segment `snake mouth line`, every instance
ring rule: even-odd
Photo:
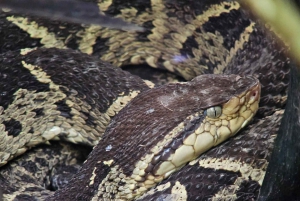
[[[207,110],[213,108],[214,112],[212,116],[208,112],[193,114],[185,119],[187,120],[182,125],[178,125],[174,131],[174,136],[171,138],[175,141],[182,140],[175,145],[174,143],[167,144],[163,143],[160,144],[165,144],[163,148],[157,148],[152,150],[161,150],[156,153],[149,154],[145,159],[136,164],[136,167],[131,177],[138,183],[137,185],[141,187],[149,188],[168,176],[182,167],[188,162],[193,160],[211,148],[223,142],[230,137],[234,136],[238,131],[248,124],[258,109],[261,88],[257,79],[253,78],[245,78],[251,81],[252,85],[248,86],[242,93],[234,95],[226,102],[220,105],[208,108]],[[223,108],[221,113],[219,116],[219,108]],[[194,124],[193,128],[188,127],[189,124]],[[187,131],[190,132],[188,135]]]

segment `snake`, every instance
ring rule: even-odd
[[[143,2],[110,0],[94,2],[105,15],[115,16],[142,27],[147,31],[141,32],[117,30],[93,25],[87,26],[26,16],[3,10],[0,15],[2,44],[0,62],[1,111],[0,158],[0,185],[4,200],[185,200],[251,200],[256,199],[263,180],[283,112],[289,80],[289,59],[286,55],[286,49],[262,22],[252,19],[250,14],[234,1],[178,1],[172,2],[155,0]],[[49,185],[49,176],[44,176],[55,169],[56,164],[61,161],[67,165],[75,165],[74,157],[83,158],[71,145],[58,144],[52,140],[66,141],[94,147],[87,159],[64,187],[54,192],[43,188]],[[157,86],[117,67],[146,64],[155,68],[167,70],[184,78],[187,82],[169,84]]]

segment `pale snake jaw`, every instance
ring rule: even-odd
[[[216,199],[255,199],[263,179],[282,112],[274,112],[285,105],[289,70],[289,59],[284,55],[285,49],[276,43],[274,37],[249,18],[236,2],[211,3],[193,2],[189,5],[179,1],[177,5],[168,2],[153,1],[148,4],[128,4],[123,2],[106,1],[98,4],[105,14],[118,14],[129,21],[145,27],[148,32],[142,33],[106,29],[100,27],[63,24],[49,21],[2,13],[1,17],[3,30],[9,30],[10,26],[15,32],[1,32],[7,40],[8,51],[27,47],[41,46],[49,48],[17,52],[9,52],[2,54],[0,72],[5,72],[0,75],[0,87],[2,94],[1,131],[4,135],[0,148],[0,160],[2,165],[8,162],[1,170],[4,181],[9,180],[8,161],[40,143],[47,143],[52,139],[62,139],[75,143],[81,143],[93,146],[100,142],[104,147],[95,149],[92,155],[100,155],[94,162],[88,160],[66,189],[60,190],[53,196],[62,196],[65,201],[75,198],[101,200],[123,198],[131,199],[141,193],[147,191],[139,200],[153,200],[166,197],[187,200]],[[240,133],[221,145],[222,133],[232,136],[231,129],[240,130],[250,118],[255,113],[256,107],[249,106],[250,110],[243,108],[240,113],[243,117],[232,116],[219,122],[201,117],[202,112],[208,108],[214,108],[207,113],[208,117],[218,116],[216,106],[224,103],[214,95],[222,95],[219,91],[210,98],[200,90],[192,96],[186,95],[192,90],[184,90],[185,84],[172,84],[174,92],[168,95],[167,85],[159,88],[167,91],[160,96],[157,88],[150,89],[148,95],[146,91],[153,85],[98,60],[100,58],[119,66],[133,64],[146,63],[154,67],[163,68],[179,74],[188,79],[203,73],[252,75],[261,81],[261,99],[258,114],[250,126],[241,129]],[[11,199],[24,196],[33,199],[42,195],[36,189],[25,186],[18,191],[18,185],[14,182],[0,187],[4,188],[4,198]],[[147,142],[141,141],[133,133],[142,133],[141,127],[150,129],[149,124],[158,125],[160,121],[167,125],[153,129],[152,133],[159,133],[169,126],[166,140],[153,137]],[[131,127],[125,127],[139,121],[125,144],[117,146],[115,141],[107,141],[108,137],[104,133],[104,143],[102,140],[105,129],[109,125],[107,133],[112,133],[111,138],[116,138],[118,132],[113,125],[122,132]],[[196,138],[201,132],[208,144],[219,145],[191,162],[196,156],[192,151],[193,144],[202,143]],[[197,100],[205,106],[199,112],[190,107],[191,113],[180,120],[173,115],[164,120],[163,115],[184,111],[189,102]],[[183,129],[190,129],[194,135],[188,136],[170,146],[166,144],[178,134],[188,132]],[[147,107],[133,106],[138,112],[122,109],[127,103],[131,104],[140,99],[144,100]],[[176,153],[177,148],[187,154],[189,164],[183,167],[179,161],[186,156]],[[65,48],[74,48],[97,57],[93,58],[84,54],[68,50],[51,49],[50,47]],[[155,118],[149,118],[146,124],[140,120],[151,115],[155,116],[158,111],[165,111]],[[234,111],[237,101],[242,103],[241,91],[232,102]],[[205,121],[203,128],[194,128],[188,121],[196,124]],[[130,163],[129,155],[122,155],[121,150],[125,150],[137,163]],[[162,181],[153,190],[145,191],[159,181]],[[160,109],[152,107],[154,98]],[[123,126],[122,114],[128,122]],[[128,114],[140,115],[132,119]],[[131,144],[138,144],[137,148],[132,148]],[[214,83],[210,81],[209,86],[214,88]],[[195,148],[197,153],[205,151]],[[43,190],[44,198],[47,193],[53,194]],[[122,135],[120,144],[126,138]],[[233,122],[237,122],[239,126],[235,127]],[[177,100],[179,107],[174,107]],[[213,137],[208,133],[216,133]],[[105,156],[101,156],[101,149]],[[22,180],[22,173],[18,179]],[[118,113],[117,118],[112,118]]]

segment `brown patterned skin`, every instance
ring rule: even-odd
[[[266,176],[261,188],[258,201],[285,200],[285,199],[292,200],[299,200],[300,195],[299,188],[300,184],[299,175],[299,160],[298,156],[299,150],[299,145],[300,113],[300,67],[294,63],[291,66],[291,75],[289,87],[287,104],[285,110],[277,136],[274,143],[274,148],[266,172]],[[289,189],[285,187],[289,185]]]
[[[142,25],[148,29],[145,33],[129,33],[117,30],[109,31],[105,28],[85,27],[77,25],[64,24],[42,20],[34,20],[45,27],[49,27],[48,32],[54,32],[57,40],[41,40],[45,35],[35,38],[31,37],[26,31],[20,31],[19,27],[7,21],[6,17],[12,14],[2,14],[0,37],[6,39],[2,47],[2,51],[19,49],[27,47],[44,47],[74,48],[119,65],[142,63],[146,63],[173,71],[189,79],[200,73],[227,73],[252,74],[262,82],[262,107],[259,112],[260,116],[272,114],[275,110],[284,106],[285,102],[289,68],[289,59],[284,56],[285,49],[277,44],[274,38],[258,25],[252,23],[247,14],[239,8],[238,4],[228,4],[220,6],[215,9],[211,9],[216,2],[219,6],[221,1],[177,1],[173,3],[169,1],[157,1],[157,7],[152,7],[150,1],[115,1],[103,11],[108,14],[115,15],[120,14],[129,21]],[[230,181],[242,174],[238,171],[231,173],[233,176],[226,177],[225,182],[217,180],[214,184],[220,183],[224,186],[231,186],[235,181]],[[214,196],[216,191],[197,193],[199,197],[207,200]],[[182,180],[181,186],[189,186],[182,178],[179,171],[176,177],[171,177],[169,181]],[[234,152],[237,144],[224,144],[223,146]],[[186,188],[187,195],[196,195],[193,189]],[[198,24],[190,21],[196,18],[198,14]],[[178,39],[180,44],[176,42],[177,33],[183,38]],[[252,198],[256,196],[259,189],[255,189]],[[215,172],[216,177],[222,176],[223,173]],[[265,145],[256,145],[265,149]],[[211,168],[203,171],[212,172]],[[191,171],[192,176],[198,171]],[[244,188],[251,190],[251,185]],[[190,31],[193,26],[195,26],[195,30]],[[90,36],[94,32],[96,37]],[[173,61],[172,65],[166,61]],[[138,13],[133,12],[135,7]],[[7,33],[6,30],[15,30]],[[243,144],[244,148],[250,148]],[[82,30],[77,32],[72,30]],[[194,200],[187,196],[189,200]],[[206,153],[203,157],[207,157]]]
[[[281,43],[276,42],[277,38],[272,34],[261,24],[256,24],[247,42],[244,44],[243,49],[238,50],[228,65],[224,70],[225,75],[230,73],[242,75],[253,75],[260,80],[262,87],[260,106],[258,114],[260,116],[271,115],[277,108],[281,108],[285,105],[287,92],[287,84],[289,81],[289,76],[288,76],[290,69],[289,65],[290,61],[285,55],[286,50]],[[252,51],[252,55],[248,53]]]
[[[229,200],[256,200],[268,163],[273,146],[283,113],[282,110],[260,120],[255,119],[253,123],[235,137],[230,139],[219,146],[214,148],[182,168],[179,172],[175,173],[137,200],[149,200],[153,201],[162,198],[170,198],[174,197],[174,200],[196,200],[194,201],[226,198]],[[176,181],[181,185],[177,185],[178,190],[176,190]]]
[[[246,91],[252,86],[256,85],[257,81],[250,77],[239,78],[234,75],[202,75],[186,83],[171,84],[154,88],[142,93],[134,99],[116,116],[107,129],[102,139],[94,149],[78,174],[65,189],[57,192],[50,200],[71,200],[78,199],[89,200],[93,199],[102,200],[118,198],[123,192],[117,188],[115,193],[112,190],[101,190],[107,186],[113,189],[115,185],[126,188],[127,182],[134,173],[134,168],[142,158],[147,158],[155,146],[167,137],[173,138],[170,142],[166,142],[162,149],[157,155],[164,155],[171,146],[174,153],[185,138],[186,138],[201,125],[206,116],[204,110],[212,106],[222,105],[233,97]],[[118,182],[113,179],[123,178],[122,174],[126,175],[124,180]],[[199,117],[195,117],[191,119],[187,117],[200,113]],[[178,132],[170,135],[177,126]],[[133,149],[135,153],[134,157],[129,153],[133,153]],[[217,90],[221,93],[212,93]],[[137,193],[140,187],[136,186]],[[115,167],[118,172],[113,172]],[[123,199],[126,200],[125,196],[121,195]],[[179,125],[183,123],[181,127]],[[111,175],[111,178],[107,179]]]
[[[87,156],[90,150],[88,147],[65,143],[67,142],[51,142],[51,145],[40,145],[34,148],[34,149],[23,156],[17,158],[8,165],[1,168],[0,183],[0,188],[5,194],[10,195],[5,199],[24,200],[45,199],[50,195],[54,192],[49,190],[55,188],[55,181],[59,182],[57,172],[63,172],[59,169],[68,168],[68,172],[75,174],[76,172]],[[70,168],[74,168],[72,173]]]
[[[1,80],[0,89],[2,93],[0,102],[2,111],[1,120],[1,129],[0,164],[4,165],[10,159],[21,154],[31,147],[37,144],[44,143],[51,139],[64,139],[76,143],[80,143],[93,146],[100,140],[103,133],[110,120],[127,102],[141,91],[148,89],[144,81],[118,68],[114,68],[108,64],[91,58],[87,55],[76,53],[75,51],[54,49],[41,49],[35,50],[24,55],[20,55],[19,51],[3,53],[0,57]]]

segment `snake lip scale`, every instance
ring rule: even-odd
[[[172,173],[178,170],[188,162],[191,161],[210,148],[219,144],[236,133],[247,124],[257,111],[260,95],[260,83],[255,77],[243,77],[236,75],[207,75],[198,76],[189,82],[183,83],[170,84],[148,90],[136,97],[117,114],[107,129],[102,139],[90,154],[88,159],[74,180],[80,181],[88,189],[84,191],[91,191],[94,185],[98,186],[98,191],[94,192],[99,199],[110,199],[131,200],[167,177]],[[74,189],[71,197],[75,198],[78,184],[71,182],[66,188]],[[51,200],[61,199],[65,194],[59,190]],[[93,175],[90,180],[84,181],[79,179],[83,175]],[[134,158],[128,153],[134,150],[137,154]],[[217,111],[210,113],[211,108]],[[221,93],[212,93],[217,90]],[[156,97],[151,99],[148,97]]]

